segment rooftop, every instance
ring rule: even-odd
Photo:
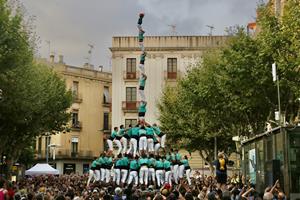
[[[194,50],[210,48],[217,48],[225,45],[226,42],[230,36],[145,36],[144,41],[145,48],[148,50],[161,50],[172,49],[177,50],[175,49],[188,50]],[[111,51],[134,50],[138,50],[139,44],[137,36],[116,36],[112,38],[112,46],[110,49]]]

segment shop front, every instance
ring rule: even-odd
[[[265,132],[247,140],[242,142],[242,166],[243,174],[245,174],[256,187],[259,192],[263,192],[266,187],[273,185],[279,178],[280,184],[284,191],[292,200],[300,197],[300,127],[278,127],[266,132]]]

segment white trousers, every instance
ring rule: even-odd
[[[101,179],[99,179],[103,182],[105,179],[105,175],[106,169],[104,168],[102,168],[100,169],[101,173]]]
[[[173,166],[173,172],[172,170],[174,180],[177,185],[178,183],[178,169],[179,165],[177,164]]]
[[[127,154],[132,153],[133,157],[135,158],[136,157],[137,149],[137,140],[135,138],[131,138],[130,140],[129,151],[128,149]]]
[[[120,154],[122,150],[122,146],[120,140],[115,139],[114,142],[117,146],[118,148],[117,155],[119,155]]]
[[[111,170],[110,169],[106,169],[105,172],[106,183],[109,183],[110,182],[111,174]]]
[[[166,134],[164,134],[160,139],[160,143],[162,148],[165,148]]]
[[[140,169],[139,175],[140,181],[141,186],[143,184],[148,185],[148,167],[146,166],[142,166]]]
[[[155,155],[157,155],[159,151],[160,147],[160,143],[156,143],[154,147]]]
[[[132,181],[133,180],[134,180],[134,184],[137,185],[138,185],[138,175],[137,171],[130,171],[128,181],[128,185],[130,185]]]
[[[145,74],[145,69],[144,64],[139,64],[139,68],[142,73]]]
[[[141,101],[146,101],[145,93],[144,90],[140,90],[139,88],[138,92],[139,90],[139,96],[140,94]]]
[[[147,149],[147,140],[146,136],[142,136],[141,138],[140,136],[139,143],[139,150],[142,151],[142,150],[146,151]]]
[[[147,140],[147,144],[148,152],[154,152],[154,143],[152,138],[148,138]]]
[[[185,166],[184,165],[180,165],[179,167],[178,174],[178,178],[181,178],[179,179],[183,178],[185,170]]]
[[[100,170],[95,170],[95,181],[99,181],[101,177],[100,176]]]
[[[93,169],[92,171],[90,168],[89,173],[89,177],[87,182],[87,186],[89,186],[91,180],[94,179],[95,180],[96,179],[96,175]]]
[[[149,181],[153,181],[154,184],[155,182],[155,177],[156,173],[155,175],[155,169],[154,168],[150,168],[149,167],[148,172]]]
[[[107,138],[108,149],[109,151],[113,151],[113,144],[112,140],[108,139]]]
[[[139,42],[139,46],[142,52],[143,51],[144,53],[145,49],[144,46],[144,42]]]
[[[120,185],[120,180],[121,176],[120,169],[114,169],[114,171],[113,182],[114,182],[118,185]]]
[[[191,173],[191,169],[187,169],[186,171],[186,175],[187,179],[189,185],[191,185],[191,177],[190,179]]]
[[[122,184],[126,183],[127,178],[128,174],[128,170],[126,169],[121,169],[121,183],[124,183]]]
[[[170,183],[168,184],[172,185],[171,172],[172,171],[166,171],[165,174],[165,183]]]
[[[137,23],[137,28],[140,30],[142,30],[142,25],[138,24]]]
[[[122,137],[120,141],[121,141],[122,145],[123,145],[122,152],[124,155],[127,151],[127,138],[123,137]]]
[[[161,187],[164,183],[163,170],[156,170],[156,178],[158,187]]]

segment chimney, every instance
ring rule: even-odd
[[[59,55],[59,59],[58,63],[63,64],[64,64],[63,57],[63,55]]]
[[[50,57],[50,62],[53,63],[54,63],[55,56],[53,55],[55,54],[51,54]]]

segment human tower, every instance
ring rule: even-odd
[[[138,110],[138,124],[134,126],[130,125],[126,130],[123,124],[119,128],[115,126],[109,139],[107,139],[108,151],[101,154],[99,158],[96,159],[92,162],[87,185],[89,185],[91,180],[98,181],[105,183],[111,183],[111,181],[118,186],[125,186],[126,184],[143,185],[148,186],[148,184],[156,185],[157,187],[161,187],[164,183],[175,184],[186,175],[189,184],[191,184],[190,175],[191,172],[187,155],[182,157],[178,151],[172,149],[168,152],[166,152],[165,145],[166,136],[156,124],[151,125],[146,122],[145,118],[147,102],[144,91],[146,84],[147,76],[145,72],[145,61],[147,53],[146,53],[144,45],[144,34],[145,32],[142,26],[144,15],[144,13],[140,13],[137,25],[139,46],[141,51],[139,66],[140,71],[139,86],[139,94],[141,99]],[[113,154],[113,143],[117,146],[116,158]],[[160,149],[164,149],[164,153],[160,153]],[[113,173],[113,179],[110,178]]]

